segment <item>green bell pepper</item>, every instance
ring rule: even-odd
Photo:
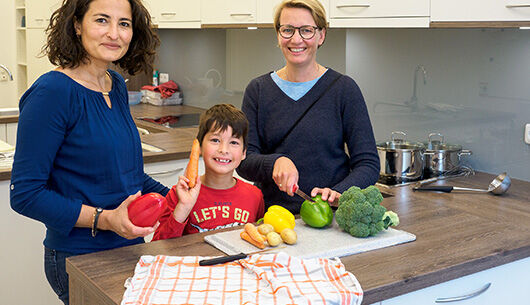
[[[301,207],[300,214],[303,221],[307,224],[312,227],[321,228],[331,224],[333,217],[333,212],[328,202],[323,200],[322,199],[320,194],[315,197],[311,198],[315,201],[313,202],[307,200],[303,202]]]

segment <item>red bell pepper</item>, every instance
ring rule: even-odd
[[[165,197],[157,193],[150,193],[142,195],[129,204],[128,209],[128,214],[129,218],[134,225],[141,227],[151,227],[155,225],[165,211],[167,207]]]

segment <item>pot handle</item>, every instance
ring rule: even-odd
[[[429,143],[433,143],[432,137],[437,136],[439,136],[441,139],[439,143],[442,144],[444,143],[444,136],[440,133],[431,133],[428,135]]]
[[[464,150],[461,150],[458,154],[459,157],[463,155],[472,155],[472,151],[471,150],[467,150],[463,149]]]
[[[401,131],[392,131],[391,136],[391,141],[394,142],[402,142],[406,141],[406,133]],[[396,139],[395,135],[397,135],[398,134],[403,136],[403,138],[398,138]]]

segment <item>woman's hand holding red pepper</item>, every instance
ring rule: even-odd
[[[139,190],[136,194],[128,196],[118,207],[112,210],[105,210],[101,213],[98,227],[102,230],[110,230],[123,237],[129,239],[133,239],[139,237],[144,237],[154,232],[160,224],[156,223],[153,227],[140,227],[136,226],[129,220],[128,211],[128,205],[142,194]]]
[[[196,182],[194,188],[189,188],[189,179],[185,176],[180,176],[178,182],[176,186],[176,190],[178,198],[178,202],[173,213],[175,220],[181,223],[184,223],[195,204],[199,195],[201,185],[200,176],[197,176]]]
[[[285,192],[290,196],[294,196],[293,190],[293,186],[298,183],[299,175],[298,171],[295,165],[289,158],[285,157],[280,157],[275,161],[273,171],[273,179],[281,191]]]

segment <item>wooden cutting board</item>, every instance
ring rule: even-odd
[[[413,241],[417,238],[415,235],[407,232],[391,228],[382,231],[375,236],[364,238],[357,238],[352,236],[340,229],[334,220],[331,226],[324,229],[313,228],[305,224],[302,219],[297,219],[295,228],[298,238],[296,245],[289,245],[279,250],[285,252],[290,255],[302,258],[325,258],[340,257],[382,248]],[[205,241],[228,255],[253,252],[259,249],[240,238],[240,233],[243,229],[222,232],[206,236]]]

